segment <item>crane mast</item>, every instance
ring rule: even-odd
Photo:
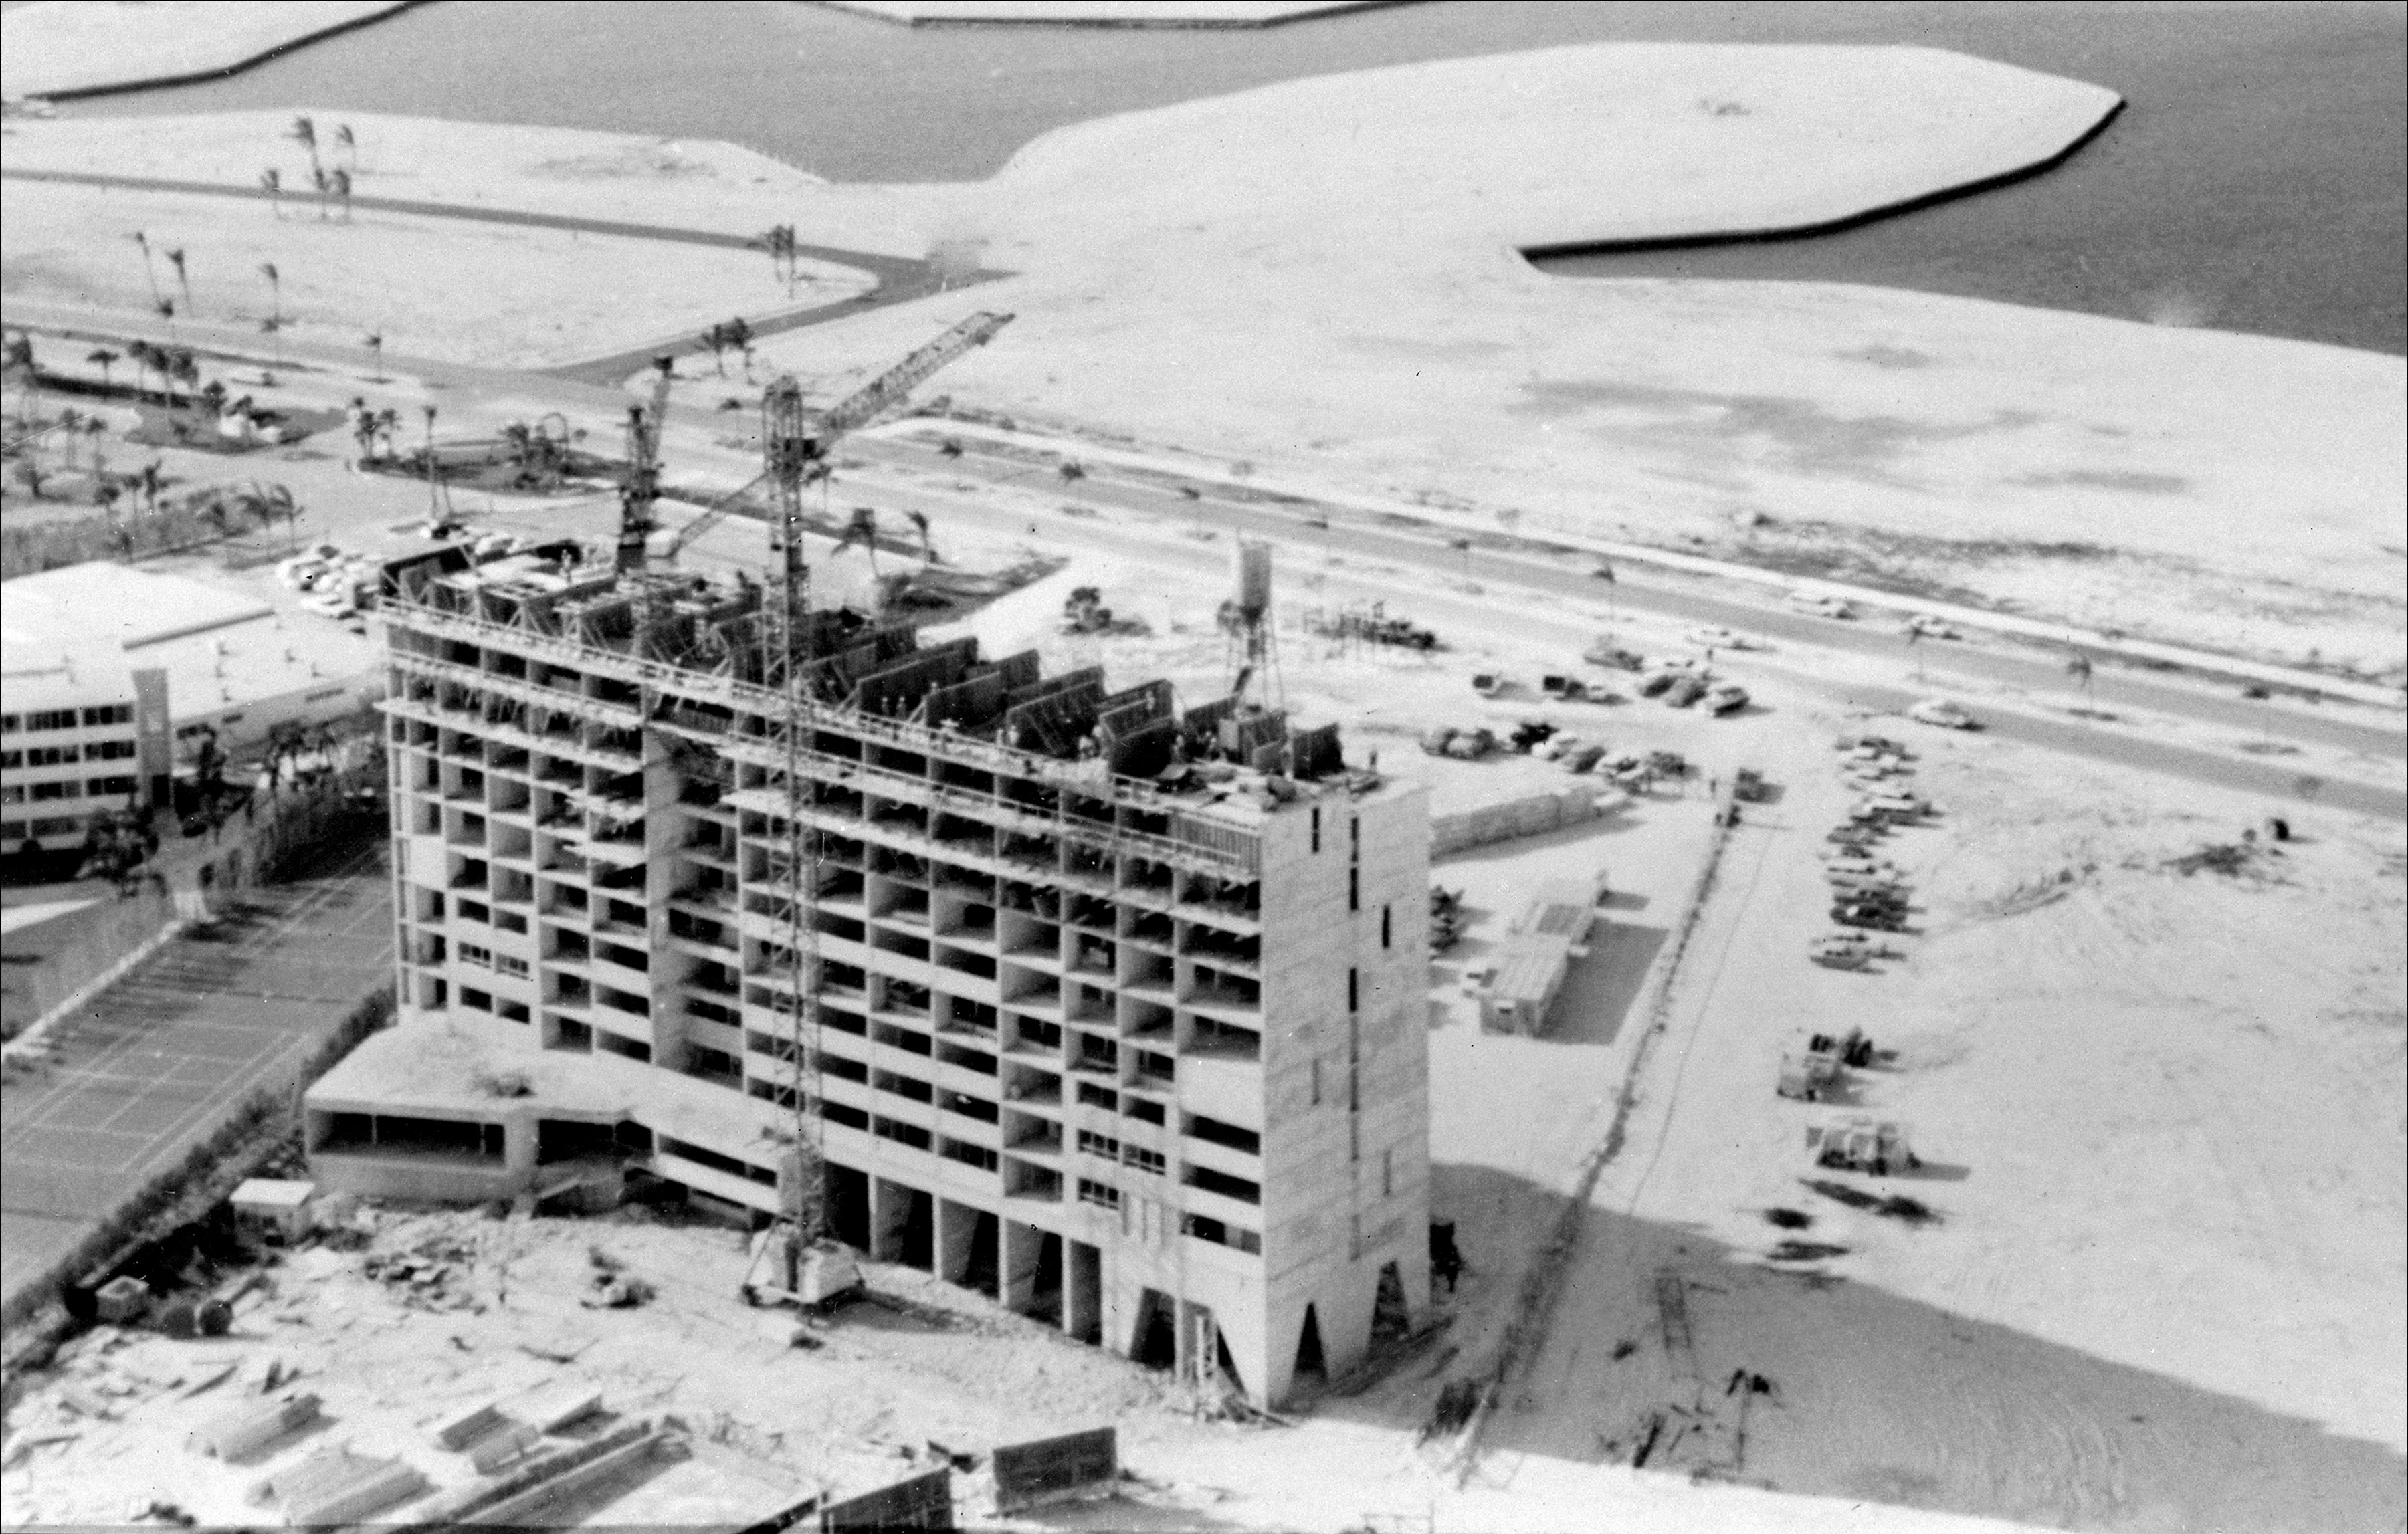
[[[648,537],[655,525],[653,511],[659,490],[660,444],[675,359],[665,356],[653,359],[657,376],[648,406],[630,406],[626,429],[628,468],[621,492],[621,516],[613,566],[621,576],[640,574],[645,566]]]
[[[984,344],[1015,316],[982,310],[960,322],[839,403],[814,416],[804,409],[799,389],[791,379],[781,379],[763,395],[765,435],[784,430],[799,468],[797,485],[823,472],[811,466],[822,462],[836,440],[893,405],[910,390],[974,347]],[[664,552],[671,560],[731,512],[740,491],[707,509],[681,529]],[[764,478],[776,478],[777,437],[764,435],[772,470]],[[792,388],[792,397],[773,405],[773,395]],[[781,413],[782,426],[772,427],[771,418]]]
[[[803,555],[802,494],[817,452],[805,413],[800,387],[791,377],[779,379],[765,392],[761,411],[766,474],[773,492],[771,607],[763,624],[762,681],[781,694],[786,836],[785,861],[786,945],[793,969],[785,1004],[788,1043],[796,1075],[793,1093],[795,1186],[789,1199],[798,1239],[806,1246],[821,1238],[824,1221],[824,1156],[818,1132],[821,1085],[817,996],[818,961],[813,910],[820,887],[818,832],[805,818],[802,742],[808,701],[806,681],[810,655],[809,629],[809,570]]]

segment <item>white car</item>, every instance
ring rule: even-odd
[[[1715,626],[1701,626],[1688,631],[1687,638],[1691,643],[1706,648],[1742,651],[1756,648],[1756,643],[1725,627]]]
[[[1977,729],[1979,725],[1974,717],[1955,703],[1942,699],[1928,699],[1917,703],[1907,710],[1908,717],[1918,722],[1941,727],[1964,730]]]
[[[1838,620],[1853,619],[1856,614],[1853,607],[1846,599],[1800,591],[1791,593],[1787,599],[1793,607],[1813,614]]]
[[[349,618],[358,610],[349,588],[318,594],[305,598],[300,605],[306,609],[322,616],[337,619]]]
[[[1914,614],[1908,619],[1905,626],[1908,631],[1927,638],[1949,640],[1961,639],[1961,633],[1953,625],[1935,616],[1928,614]]]

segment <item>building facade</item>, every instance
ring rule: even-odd
[[[1422,791],[1344,768],[1334,731],[1293,732],[1279,714],[1222,702],[1180,712],[1165,682],[1108,694],[1094,669],[1043,679],[1033,652],[985,662],[971,640],[922,648],[908,629],[818,626],[805,710],[789,738],[785,695],[742,679],[743,635],[758,589],[652,591],[524,556],[465,566],[392,570],[385,601],[399,1016],[308,1094],[313,1171],[324,1186],[455,1198],[540,1193],[591,1173],[663,1180],[768,1217],[810,1196],[830,1233],[880,1259],[913,1263],[1128,1355],[1234,1381],[1257,1403],[1284,1398],[1299,1365],[1338,1375],[1362,1357],[1376,1326],[1417,1323],[1428,1304],[1426,994],[1428,823]],[[816,887],[788,866],[802,847]]]
[[[314,724],[352,718],[378,695],[371,648],[324,619],[280,616],[265,601],[200,581],[102,561],[11,580],[6,586],[7,626],[0,639],[0,853],[69,849],[81,843],[94,820],[168,802],[168,782],[179,757],[208,733],[229,754],[264,740],[278,724]]]

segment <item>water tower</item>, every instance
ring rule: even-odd
[[[1220,624],[1228,637],[1228,669],[1232,677],[1229,692],[1239,702],[1274,708],[1280,705],[1275,646],[1271,620],[1272,584],[1272,548],[1266,542],[1239,539],[1235,547],[1236,595],[1221,608]]]

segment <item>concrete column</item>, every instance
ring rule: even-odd
[[[873,1175],[869,1180],[871,1258],[884,1263],[900,1261],[903,1253],[905,1231],[910,1211],[911,1192],[908,1187]]]
[[[1308,1299],[1299,1298],[1271,1307],[1259,1336],[1260,1362],[1257,1368],[1248,1371],[1249,1356],[1240,1352],[1239,1362],[1258,1402],[1275,1409],[1294,1388],[1296,1357]],[[1239,1340],[1232,1339],[1233,1353],[1239,1349]]]
[[[1333,1381],[1361,1366],[1368,1353],[1377,1290],[1378,1263],[1368,1253],[1364,1260],[1350,1264],[1340,1272],[1316,1309],[1327,1357],[1327,1371]]]
[[[1103,1329],[1103,1293],[1101,1252],[1093,1245],[1074,1240],[1065,1240],[1063,1330],[1073,1337],[1099,1339],[1108,1334]]]
[[[510,1115],[503,1120],[504,1163],[509,1183],[514,1190],[531,1188],[537,1176],[538,1151],[538,1121],[534,1115]]]
[[[936,1275],[947,1283],[967,1287],[978,1210],[939,1197],[934,1207]]]
[[[998,1260],[1001,1301],[1009,1311],[1024,1313],[1032,1309],[1039,1250],[1044,1233],[1035,1226],[1005,1218],[1000,1223],[1001,1240]]]

